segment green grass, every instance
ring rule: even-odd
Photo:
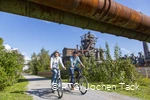
[[[18,83],[14,84],[16,85],[6,87],[3,91],[0,91],[0,100],[32,100],[32,97],[28,95],[27,95],[25,91],[27,90],[26,85],[27,87],[28,81],[25,79],[23,78],[19,80]]]
[[[128,96],[140,98],[142,100],[150,100],[150,88],[149,88],[145,86],[141,86],[139,91],[128,91],[124,90],[124,91],[119,90],[115,91],[121,94],[128,95]]]
[[[68,79],[62,79],[62,83],[63,82],[67,83],[68,81]]]
[[[115,92],[125,95],[132,97],[134,97],[138,98],[142,100],[150,100],[150,79],[144,78],[143,79],[139,79],[137,82],[138,86],[139,84],[139,89],[141,90],[135,90],[137,89],[133,90],[128,90],[124,89],[126,88],[125,84],[123,89],[122,90],[121,85],[117,84],[115,84],[117,88],[115,89],[117,90],[112,89],[108,90],[104,90],[104,89],[103,87],[103,91],[102,88],[101,89],[102,91],[114,92]],[[98,82],[92,82],[91,81],[90,86],[93,85],[101,85],[102,83]],[[103,83],[105,85],[108,86],[106,85],[111,85],[112,87],[112,84],[107,84]],[[130,86],[132,85],[136,85],[133,83],[131,83]]]

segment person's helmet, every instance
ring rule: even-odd
[[[72,53],[74,54],[78,54],[78,51],[76,50]]]

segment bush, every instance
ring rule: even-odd
[[[115,47],[115,51],[114,53],[115,57],[114,61],[111,57],[110,54],[109,46],[107,42],[106,45],[106,49],[105,53],[106,59],[101,62],[103,63],[96,63],[94,59],[94,57],[93,57],[89,60],[86,59],[88,58],[82,57],[83,62],[86,67],[85,71],[84,72],[84,73],[87,78],[89,82],[102,82],[113,84],[117,83],[117,84],[121,82],[129,83],[133,82],[137,80],[139,75],[138,74],[134,65],[132,65],[130,59],[124,59],[126,60],[119,59],[121,55],[121,53],[120,49],[116,44]]]
[[[65,63],[66,70],[65,70],[61,68],[62,69],[61,74],[61,78],[64,79],[68,79],[70,75],[69,66],[70,68],[70,61],[67,61],[66,65]]]
[[[138,74],[136,71],[135,66],[130,63],[130,60],[118,60],[114,61],[103,61],[101,64],[97,64],[93,62],[91,63],[86,63],[86,68],[84,72],[84,73],[88,79],[88,81],[94,82],[98,82],[113,83],[113,84],[116,83],[123,82],[127,83],[134,82],[138,77],[137,78]]]
[[[0,76],[1,74],[0,79],[0,90],[3,89],[5,89],[3,88],[7,85],[7,81],[6,72],[4,70],[4,68],[0,67]]]
[[[38,54],[34,53],[31,55],[31,59],[28,64],[29,65],[29,69],[28,69],[30,73],[35,74],[33,75],[37,75],[39,71],[50,70],[50,60],[49,51],[44,49],[43,47],[40,52]]]
[[[138,82],[140,86],[149,86],[150,88],[150,79],[148,78],[141,77],[136,81]]]
[[[7,86],[12,85],[17,82],[21,75],[22,69],[24,65],[24,57],[17,51],[11,51],[11,52],[6,50],[2,47],[3,43],[1,42],[3,42],[1,38],[0,39],[0,43],[1,41],[0,46],[0,89],[4,89]]]

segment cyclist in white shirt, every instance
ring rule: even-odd
[[[62,60],[58,51],[55,51],[53,54],[52,58],[51,56],[50,66],[52,73],[53,71],[52,80],[52,84],[56,83],[57,73],[58,75],[58,70],[56,69],[59,69],[59,65],[60,63],[62,67],[66,70],[66,68],[62,62]]]

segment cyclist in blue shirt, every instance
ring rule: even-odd
[[[78,74],[80,70],[78,66],[79,63],[82,67],[86,68],[85,67],[82,63],[79,57],[78,56],[78,52],[76,50],[73,52],[73,56],[70,57],[71,66],[70,67],[71,81],[71,83],[74,83],[74,71],[78,71]],[[72,84],[72,89],[70,90],[74,90],[74,88]]]

